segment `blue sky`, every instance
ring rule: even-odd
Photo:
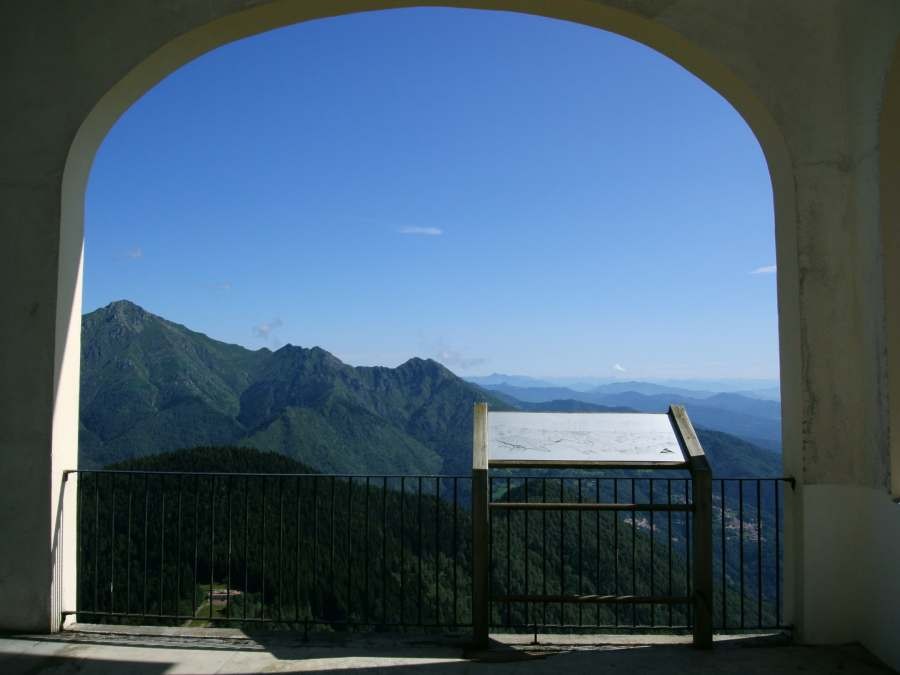
[[[669,59],[623,37],[574,24],[509,13],[439,9],[415,9],[359,14],[291,26],[225,46],[179,69],[139,100],[105,138],[92,170],[86,203],[85,312],[123,298],[215,338],[256,348],[292,344],[323,347],[354,365],[396,365],[412,356],[437,358],[459,374],[507,372],[539,376],[658,378],[777,378],[778,362],[774,235],[771,187],[762,151],[746,123],[720,95]]]

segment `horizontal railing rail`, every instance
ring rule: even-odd
[[[472,625],[471,477],[434,475],[284,474],[164,471],[78,470],[77,474],[78,582],[76,613],[80,621],[182,625],[269,625],[297,631],[326,626],[340,630],[426,629],[467,631]],[[691,625],[691,480],[683,478],[511,475],[491,476],[490,617],[492,631],[687,630]],[[714,592],[713,618],[717,630],[784,628],[782,605],[782,509],[785,478],[722,478],[713,480]]]
[[[178,624],[277,624],[307,631],[315,625],[363,629],[428,628],[463,628],[470,625],[469,515],[462,502],[470,492],[470,477],[446,476],[191,473],[179,472],[78,471],[78,595],[76,611],[80,620]]]
[[[490,477],[491,512],[490,563],[491,626],[495,629],[547,631],[574,630],[687,630],[692,627],[691,531],[693,526],[692,481],[688,478],[642,476],[588,476],[515,475]],[[790,478],[721,478],[713,480],[713,624],[720,631],[788,628],[783,621],[782,592],[783,491]]]

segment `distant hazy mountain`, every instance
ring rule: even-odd
[[[526,376],[512,375],[497,373],[493,373],[485,376],[475,376],[465,377],[466,381],[482,386],[497,385],[505,384],[522,387],[541,387],[552,386],[551,382]]]
[[[455,472],[470,469],[472,404],[485,399],[494,407],[506,408],[501,400],[462,380],[433,360],[412,359],[396,368],[353,368],[320,348],[307,349],[288,345],[274,352],[264,349],[254,351],[217,341],[152,314],[124,300],[87,314],[83,320],[80,449],[82,466],[96,466],[189,446],[239,445],[281,453],[323,471],[400,472]]]
[[[621,381],[598,386],[590,390],[594,393],[603,394],[615,394],[627,392],[634,392],[648,395],[663,394],[685,396],[692,398],[706,398],[715,394],[715,392],[711,392],[672,387],[649,382],[631,381]]]
[[[534,404],[562,400],[573,400],[608,407],[624,407],[643,412],[664,412],[672,404],[681,404],[686,406],[692,419],[697,425],[741,437],[766,448],[780,450],[781,435],[780,406],[778,402],[755,399],[735,394],[716,394],[703,398],[689,396],[683,393],[658,393],[650,395],[634,391],[609,392],[603,387],[587,392],[582,392],[560,387],[516,387],[508,385],[491,385],[486,388],[498,395],[505,395],[507,403],[516,400]]]
[[[781,399],[780,387],[771,387],[762,389],[734,391],[733,393],[746,397],[779,402]]]
[[[534,378],[526,376],[494,373],[488,376],[472,376],[465,378],[470,382],[487,387],[506,385],[532,388],[536,387],[566,389],[582,392],[611,393],[619,393],[631,391],[648,395],[659,394],[672,394],[696,399],[707,398],[720,393],[734,393],[747,398],[780,401],[780,389],[776,380],[744,380],[740,379],[718,380],[667,380],[647,381],[625,380],[610,378],[586,378],[558,377]]]

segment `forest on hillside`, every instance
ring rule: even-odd
[[[196,448],[119,463],[110,471],[79,474],[78,620],[158,621],[171,624],[261,623],[289,629],[385,629],[401,627],[464,628],[471,622],[471,528],[468,477],[427,476],[341,476],[320,474],[282,455],[239,448]],[[506,513],[492,518],[492,594],[689,594],[689,523],[682,514],[550,512]],[[757,512],[752,489],[737,504],[733,486],[725,486],[726,512],[714,511],[714,537],[726,536],[716,553],[714,609],[718,626],[725,615],[730,625],[777,623],[774,577],[777,565],[772,494],[764,494]],[[492,482],[493,501],[636,501],[679,502],[690,487],[684,479],[657,479],[651,484],[647,477],[525,476],[499,476]],[[685,606],[493,603],[492,624],[513,630],[598,625],[685,626],[690,620]]]

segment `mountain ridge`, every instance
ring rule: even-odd
[[[437,361],[412,358],[396,368],[348,366],[321,347],[306,348],[287,345],[275,351],[255,350],[223,343],[151,313],[128,301],[118,301],[84,316],[82,331],[83,353],[80,453],[83,466],[97,466],[183,447],[239,444],[265,451],[277,451],[326,471],[377,470],[427,473],[461,469],[457,442],[448,437],[448,425],[465,423],[475,400],[488,400],[493,407],[506,408],[500,399],[459,379]],[[389,448],[391,452],[372,453],[372,448]],[[453,410],[450,420],[436,413]]]
[[[277,350],[251,350],[219,341],[151,313],[128,301],[119,301],[85,315],[82,327],[82,389],[79,443],[81,467],[94,468],[184,448],[241,446],[282,455],[322,472],[357,473],[463,474],[471,469],[472,405],[477,401],[487,401],[492,409],[569,412],[623,412],[640,410],[640,406],[600,404],[582,400],[576,391],[560,389],[574,396],[540,401],[520,400],[501,388],[494,391],[466,382],[436,361],[414,357],[394,368],[349,366],[323,348],[285,345]],[[761,474],[780,473],[780,458],[746,441],[709,429],[693,405],[689,410],[718,471]]]

